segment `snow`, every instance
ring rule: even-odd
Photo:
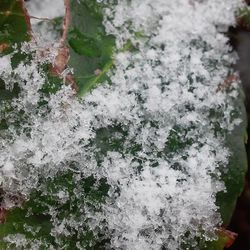
[[[46,0],[41,1],[39,0],[32,0],[28,2],[27,1],[26,6],[30,15],[35,17],[44,18],[53,18],[60,17],[64,15],[64,0],[52,0],[54,1]]]
[[[232,102],[238,98],[238,81],[231,85],[228,92],[218,91],[218,87],[232,72],[231,66],[236,58],[222,32],[235,23],[234,13],[242,4],[240,0],[222,1],[213,0],[193,1],[184,0],[122,1],[105,9],[104,23],[107,33],[112,34],[116,37],[117,51],[129,40],[135,45],[136,51],[116,52],[114,56],[115,67],[109,75],[113,85],[102,84],[80,100],[76,98],[71,88],[63,85],[59,91],[49,96],[40,91],[46,81],[46,76],[40,70],[43,62],[35,52],[32,60],[22,63],[14,70],[10,69],[10,56],[0,58],[1,77],[18,81],[21,91],[18,97],[9,104],[13,111],[4,115],[10,126],[0,143],[1,180],[4,191],[18,192],[28,198],[33,189],[44,190],[44,186],[39,184],[39,176],[52,177],[63,171],[72,170],[72,163],[77,167],[73,169],[76,188],[74,195],[78,198],[82,195],[77,188],[83,177],[94,176],[98,180],[105,178],[110,186],[106,201],[95,210],[82,202],[85,220],[74,218],[72,213],[59,221],[57,209],[51,205],[49,213],[52,217],[53,228],[51,234],[60,242],[59,235],[70,235],[65,225],[81,233],[82,225],[88,221],[88,226],[97,233],[104,228],[112,240],[108,249],[139,250],[180,249],[184,241],[192,242],[194,248],[199,249],[197,237],[212,240],[216,238],[215,231],[222,223],[215,200],[216,193],[226,190],[218,169],[227,166],[230,153],[224,144],[225,134],[221,133],[215,136],[215,125],[209,111],[214,108],[220,115],[216,120],[222,130],[229,132],[242,121],[238,118],[232,120],[231,113],[236,110]],[[28,240],[22,235],[16,235],[16,239],[10,236],[5,239],[24,246]],[[62,203],[72,199],[66,190],[60,190],[56,195]],[[50,17],[63,13],[61,3],[53,9],[49,3],[50,11],[46,15]],[[101,129],[110,132],[104,142],[100,138]],[[104,148],[119,140],[119,146]],[[36,13],[35,7],[30,3],[30,9]],[[137,32],[142,33],[140,37],[134,36]],[[46,101],[47,105],[40,105],[41,101]],[[18,112],[24,112],[22,119]],[[16,119],[21,126],[15,125]],[[12,179],[16,180],[14,186]],[[79,243],[78,248],[83,249]]]
[[[10,72],[12,69],[11,65],[10,56],[6,56],[4,57],[0,57],[0,74],[2,79],[6,81],[8,81],[8,74],[5,72]],[[13,86],[7,86],[10,88]]]
[[[26,7],[28,11],[30,16],[32,16],[31,21],[32,26],[32,30],[36,39],[37,40],[43,43],[43,46],[45,46],[45,43],[49,45],[58,40],[59,35],[55,30],[55,26],[57,29],[57,25],[53,21],[54,18],[58,18],[63,17],[65,12],[64,7],[64,0],[32,0],[27,2],[26,3]],[[47,19],[48,20],[43,20],[43,19]]]

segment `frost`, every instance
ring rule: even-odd
[[[134,51],[118,52],[114,55],[115,67],[109,74],[112,84],[103,84],[78,101],[70,87],[62,85],[58,91],[48,94],[44,89],[49,80],[41,69],[47,61],[52,61],[53,55],[43,59],[33,52],[32,60],[24,61],[11,71],[9,57],[1,57],[0,62],[0,76],[19,83],[20,94],[10,102],[3,102],[0,113],[9,124],[8,130],[0,132],[3,138],[0,143],[0,163],[2,176],[1,181],[3,190],[26,197],[30,196],[34,190],[42,192],[44,196],[52,195],[43,178],[48,181],[60,175],[71,173],[71,182],[59,183],[53,197],[59,204],[74,203],[77,199],[76,214],[72,213],[63,216],[55,206],[50,205],[47,212],[51,219],[52,227],[51,234],[58,245],[63,244],[60,237],[68,237],[76,232],[79,237],[87,230],[92,230],[95,237],[101,234],[111,238],[111,245],[106,245],[107,249],[139,250],[144,249],[182,249],[185,242],[192,242],[194,248],[199,249],[197,238],[212,240],[216,238],[215,231],[222,223],[215,201],[217,193],[226,189],[220,177],[220,170],[226,170],[230,153],[224,142],[226,134],[242,121],[238,118],[232,118],[232,112],[239,112],[233,104],[238,97],[238,82],[231,84],[227,91],[218,91],[218,87],[233,73],[231,67],[236,58],[227,42],[227,38],[221,33],[235,22],[234,12],[241,6],[241,1],[236,0],[226,1],[208,0],[198,1],[178,0],[174,1],[158,0],[154,1],[142,0],[122,1],[105,9],[104,24],[107,32],[116,36],[117,52],[129,40],[133,43]],[[88,178],[93,178],[92,193],[101,192],[104,179],[108,187],[107,193],[102,193],[101,201],[95,201],[81,185]],[[45,243],[38,241],[30,242],[22,234],[5,238],[11,243],[16,242],[17,247],[29,245],[32,249]],[[14,206],[7,197],[4,203],[9,207]],[[78,242],[76,247],[84,250],[83,242]],[[74,183],[74,188],[66,190],[69,183]],[[52,245],[46,245],[47,249],[53,249]],[[211,110],[216,111],[215,116],[211,115]],[[4,113],[4,108],[13,111]]]
[[[41,40],[49,46],[52,43],[56,41],[60,38],[60,29],[62,24],[61,23],[63,22],[59,22],[59,24],[57,24],[58,20],[64,16],[64,0],[52,0],[54,1],[46,0],[41,1],[39,0],[33,0],[25,3],[29,13],[30,14],[32,18],[31,17],[32,30],[36,38],[37,39]],[[48,20],[43,20],[46,19]]]
[[[1,71],[0,74],[1,72],[1,77],[3,77],[4,73],[9,72],[12,70],[10,59],[10,56],[3,56],[5,57],[1,57],[0,60]]]
[[[13,84],[10,82],[9,81],[9,75],[12,70],[11,62],[10,57],[11,56],[7,55],[0,58],[0,77],[5,81],[6,87],[7,89],[11,89],[13,88]]]
[[[29,11],[29,14],[32,16],[46,18],[52,18],[59,17],[64,15],[64,1],[62,0],[53,0],[52,2],[48,0],[38,1],[40,0],[33,0],[31,1],[26,3],[26,5]]]

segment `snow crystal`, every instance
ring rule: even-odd
[[[58,24],[57,24],[55,19],[58,18],[57,19],[64,16],[65,11],[64,10],[64,0],[52,0],[54,1],[46,0],[41,1],[39,0],[33,0],[25,3],[29,13],[31,17],[32,30],[37,40],[42,40],[43,43],[47,43],[49,47],[49,45],[54,42],[57,41],[60,35],[58,31],[56,31],[58,28]],[[59,26],[61,29],[62,23],[63,22],[59,22]]]
[[[28,9],[30,15],[32,16],[44,18],[52,18],[59,17],[64,15],[64,0],[52,0],[54,1],[46,0],[41,1],[37,0],[34,0],[27,2],[26,5]]]
[[[108,248],[129,250],[154,249],[181,249],[186,239],[199,249],[197,237],[213,240],[215,236],[215,231],[222,223],[215,200],[217,193],[225,190],[224,184],[220,178],[219,168],[227,166],[230,153],[224,144],[225,135],[223,131],[230,131],[242,121],[238,118],[232,120],[233,101],[238,98],[238,83],[231,85],[229,91],[218,91],[218,87],[231,73],[231,66],[236,58],[227,42],[227,38],[221,33],[235,23],[234,12],[243,4],[238,0],[224,1],[210,0],[195,1],[181,0],[129,1],[120,0],[105,9],[104,22],[107,33],[115,35],[117,50],[114,56],[115,67],[109,74],[112,85],[102,84],[78,101],[70,87],[63,85],[60,90],[49,96],[42,91],[47,79],[40,69],[43,63],[36,54],[31,61],[21,63],[11,72],[9,56],[0,58],[0,76],[19,82],[20,94],[9,104],[13,111],[4,115],[9,124],[8,132],[2,132],[4,137],[0,145],[0,161],[2,176],[2,187],[6,192],[11,191],[28,197],[34,189],[45,191],[44,186],[39,183],[39,177],[52,178],[62,172],[72,171],[75,184],[74,196],[82,200],[79,211],[85,211],[77,218],[72,214],[59,220],[57,216],[60,211],[51,205],[49,211],[53,225],[51,235],[59,242],[59,235],[70,236],[69,227],[80,233],[85,223],[97,234],[103,230],[112,239]],[[97,179],[96,188],[103,177],[110,186],[104,204],[96,205],[90,200],[91,207],[83,202],[88,196],[81,193],[79,181],[92,175]],[[70,202],[71,196],[67,190],[59,190],[55,195],[60,203]],[[123,52],[119,51],[129,40],[134,44],[136,50]],[[215,110],[219,115],[216,120],[220,127],[218,134],[210,110]],[[17,244],[28,244],[24,236],[16,235]],[[13,243],[13,238],[9,236],[6,240]],[[79,241],[76,247],[83,249]]]

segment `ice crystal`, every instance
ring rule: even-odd
[[[238,97],[238,82],[233,82],[227,91],[218,91],[218,88],[232,72],[230,67],[236,59],[223,32],[235,22],[234,12],[241,6],[241,1],[235,0],[228,1],[206,0],[202,1],[170,0],[143,1],[139,0],[127,1],[123,0],[105,10],[104,23],[107,33],[112,34],[116,37],[117,51],[114,56],[115,67],[109,74],[112,84],[103,83],[79,101],[69,87],[63,85],[57,92],[48,95],[42,90],[48,79],[41,70],[41,61],[37,55],[31,60],[23,62],[11,71],[10,55],[0,58],[0,78],[18,82],[20,93],[11,103],[2,103],[13,112],[5,114],[9,127],[3,134],[0,147],[0,161],[2,176],[2,187],[5,191],[29,197],[33,190],[38,190],[47,195],[46,182],[41,184],[41,178],[52,179],[59,173],[72,173],[74,186],[72,193],[60,186],[53,196],[60,204],[73,203],[78,199],[77,207],[78,215],[72,214],[62,217],[57,208],[50,205],[47,212],[51,216],[52,226],[51,235],[55,237],[55,242],[60,245],[60,236],[69,237],[73,231],[82,234],[86,226],[93,231],[96,236],[102,232],[112,239],[107,248],[135,250],[148,249],[181,249],[185,241],[193,242],[193,246],[199,248],[196,241],[197,237],[202,237],[210,240],[215,238],[215,229],[222,224],[215,201],[216,194],[226,188],[220,178],[220,168],[226,169],[230,153],[224,143],[225,133],[232,130],[241,121],[230,116],[235,110],[232,104]],[[96,202],[78,185],[82,180],[91,177],[95,178],[94,191],[105,181],[109,188],[100,203]],[[35,248],[43,243],[38,240],[31,243],[23,235],[7,236],[5,241],[16,242],[17,247],[28,245]],[[125,52],[120,50],[129,41],[133,43],[134,50]],[[7,208],[14,206],[8,198],[4,201]],[[75,247],[82,249],[86,246],[79,241]],[[51,245],[47,245],[48,249],[54,249]],[[216,112],[215,116],[211,115],[212,110]]]
[[[64,15],[64,0],[52,0],[54,1],[46,0],[41,1],[39,0],[33,0],[26,3],[27,8],[31,17],[32,30],[37,39],[41,40],[49,45],[55,41],[60,37],[61,28],[62,24],[62,18]]]

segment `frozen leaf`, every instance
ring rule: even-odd
[[[0,146],[1,179],[4,208],[12,208],[5,224],[0,226],[1,237],[5,248],[11,247],[31,249],[38,247],[49,249],[65,248],[72,249],[169,249],[222,249],[228,241],[218,233],[218,228],[228,223],[236,200],[242,188],[246,166],[243,137],[245,132],[245,114],[239,81],[231,67],[237,58],[231,51],[224,33],[235,21],[235,12],[242,6],[240,1],[190,1],[182,0],[174,1],[158,0],[153,3],[149,0],[113,1],[71,0],[72,21],[68,37],[70,60],[67,68],[68,53],[61,61],[56,45],[47,50],[38,51],[37,44],[29,43],[22,44],[22,52],[33,52],[20,60],[11,72],[7,63],[1,72],[10,87],[14,81],[19,89],[17,97],[3,106],[0,114],[7,124]],[[78,85],[80,98],[76,98],[74,91],[57,78],[47,74],[49,70],[48,64],[53,62],[58,74],[67,77],[70,73]],[[3,60],[10,62],[10,58],[4,56]],[[59,49],[67,49],[64,43]],[[21,202],[17,197],[24,198]]]

